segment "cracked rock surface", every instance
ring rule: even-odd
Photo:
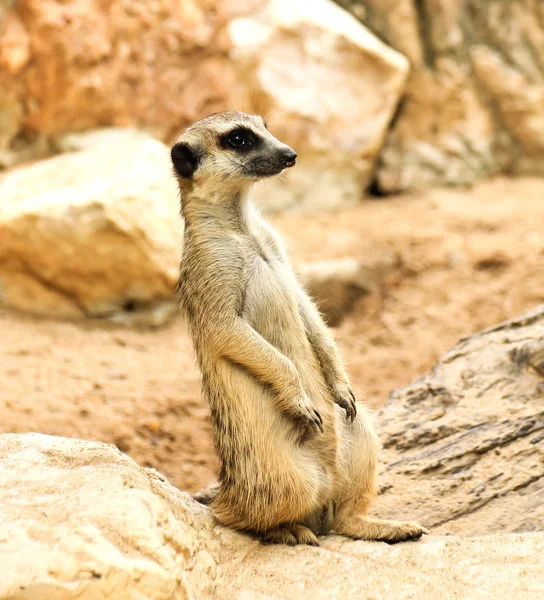
[[[207,511],[152,470],[141,468],[111,445],[36,434],[0,435],[0,557],[0,600],[82,600],[136,598],[155,600],[198,598],[237,599],[285,599],[346,597],[385,598],[411,598],[422,594],[428,599],[500,597],[507,587],[512,598],[538,598],[544,593],[542,578],[544,533],[502,535],[468,538],[429,536],[419,542],[391,546],[377,542],[357,542],[333,536],[324,539],[320,548],[269,546],[216,525]]]
[[[10,171],[0,179],[0,304],[30,313],[64,318],[107,317],[123,321],[137,319],[152,324],[161,324],[174,310],[173,293],[177,278],[182,232],[176,183],[170,172],[168,150],[165,145],[140,132],[118,130],[93,135],[86,143],[84,137],[64,141],[73,148],[82,149]]]
[[[487,329],[458,344],[440,360],[432,372],[393,394],[382,412],[380,433],[384,444],[383,460],[386,466],[380,480],[383,493],[376,504],[379,512],[392,518],[411,518],[438,532],[477,535],[493,532],[520,532],[544,529],[544,324],[544,304],[531,313]]]

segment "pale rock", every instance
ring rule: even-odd
[[[371,178],[374,164],[382,146],[390,122],[403,91],[408,73],[408,62],[402,55],[385,45],[352,17],[329,0],[314,0],[310,10],[305,0],[267,0],[260,9],[247,16],[230,21],[229,31],[233,46],[231,53],[237,75],[237,85],[232,93],[248,111],[272,114],[270,128],[273,134],[296,150],[299,156],[296,168],[288,172],[285,181],[271,180],[262,187],[260,203],[271,211],[294,209],[311,210],[327,209],[358,203]]]
[[[87,148],[81,151],[65,154],[8,172],[0,180],[0,302],[6,306],[35,314],[63,318],[106,317],[129,322],[136,321],[159,325],[175,311],[174,293],[181,250],[182,226],[179,214],[177,186],[171,172],[168,149],[161,143],[137,131],[111,131],[93,133],[58,141],[68,149]]]
[[[200,599],[235,600],[299,600],[303,598],[384,598],[441,600],[445,598],[492,598],[507,597],[522,600],[543,597],[544,534],[498,535],[468,538],[428,536],[417,542],[391,546],[380,542],[360,542],[332,536],[321,539],[321,548],[266,546],[252,538],[217,526],[207,510],[173,487],[155,470],[141,468],[111,445],[35,434],[0,435],[0,600],[118,600],[122,598],[145,598],[149,600]]]
[[[213,587],[214,570],[195,563],[201,546],[214,547],[213,522],[188,496],[175,490],[155,471],[140,468],[113,446],[36,434],[16,435],[0,435],[1,506],[0,511],[0,550],[1,560],[0,599],[42,600],[146,598],[160,600],[208,596]],[[192,525],[192,519],[198,522],[198,529]]]
[[[148,134],[141,130],[129,128],[103,128],[99,129],[95,129],[84,132],[60,134],[52,137],[53,146],[56,152],[63,153],[96,149],[98,147],[105,147],[122,146],[129,149],[132,144],[137,144],[148,141],[150,138]]]

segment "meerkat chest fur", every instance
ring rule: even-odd
[[[247,246],[246,251],[247,260],[244,275],[244,292],[242,315],[265,339],[282,351],[291,354],[292,345],[306,345],[307,341],[298,308],[299,284],[288,262],[286,253],[281,243],[271,228],[258,214],[252,205],[248,204],[245,208],[242,221],[244,230],[242,243]]]
[[[277,235],[249,200],[245,199],[238,205],[238,210],[225,214],[218,211],[196,227],[189,225],[186,232],[186,241],[183,256],[180,281],[183,298],[198,354],[205,353],[209,346],[208,341],[202,334],[208,329],[202,326],[203,321],[210,318],[213,310],[207,301],[215,302],[215,289],[218,273],[232,269],[232,276],[237,278],[236,293],[237,314],[267,341],[290,358],[305,371],[314,372],[308,379],[319,380],[320,371],[309,343],[299,311],[299,298],[301,288],[291,267],[285,250]],[[229,293],[226,289],[216,293]],[[194,285],[197,280],[201,285]]]

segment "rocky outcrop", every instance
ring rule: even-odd
[[[173,312],[175,305],[173,297],[177,276],[182,235],[177,186],[170,170],[168,149],[161,143],[140,132],[116,130],[59,139],[57,143],[66,149],[83,150],[66,154],[9,172],[0,181],[0,304],[30,313],[63,318],[106,317],[122,321],[160,324]]]
[[[406,599],[420,596],[432,600],[447,597],[502,597],[506,588],[511,598],[538,598],[543,592],[542,578],[544,534],[503,535],[469,538],[429,536],[418,542],[391,546],[376,542],[357,542],[332,536],[322,540],[321,548],[265,546],[254,539],[217,526],[207,511],[152,470],[139,467],[115,448],[108,445],[36,434],[0,435],[0,550],[2,557],[0,588],[1,600],[77,600],[136,598],[159,600],[188,598],[247,599],[352,598],[365,597]]]
[[[435,2],[408,0],[337,0],[338,4],[348,9],[384,41],[408,57],[413,67],[405,94],[379,160],[374,187],[377,192],[384,193],[439,184],[456,185],[472,182],[498,172],[510,174],[540,173],[544,152],[544,15],[544,4],[517,0],[496,0],[485,2],[477,0],[442,0]]]
[[[272,210],[296,208],[315,210],[357,203],[370,180],[391,119],[404,88],[408,72],[408,63],[404,57],[381,42],[350,15],[340,9],[330,0],[313,0],[310,8],[306,0],[268,0],[259,9],[228,24],[233,47],[231,52],[236,70],[236,92],[245,102],[249,111],[272,113],[271,128],[274,134],[297,150],[299,157],[296,169],[289,173],[284,182],[275,180],[266,183],[261,204]]]
[[[382,493],[377,504],[378,512],[393,518],[410,518],[422,522],[433,531],[477,535],[493,532],[516,532],[544,530],[544,334],[544,304],[530,314],[493,327],[463,341],[444,356],[431,373],[392,395],[381,416],[381,434],[385,448],[383,459],[386,466],[381,478]]]
[[[358,22],[330,0],[313,0],[310,10],[305,0],[206,0],[149,0],[136,6],[132,0],[97,2],[93,0],[59,3],[52,0],[21,0],[4,11],[0,29],[0,168],[55,152],[55,135],[107,125],[137,126],[170,143],[187,124],[217,110],[233,109],[271,113],[271,130],[300,153],[299,164],[283,184],[273,180],[264,188],[262,205],[276,211],[287,208],[324,209],[358,202],[368,183],[390,121],[402,93],[408,72],[408,60],[384,44]]]

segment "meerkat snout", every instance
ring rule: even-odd
[[[282,159],[281,157],[282,162],[287,168],[292,167],[295,165],[297,156],[296,152],[289,147],[286,147],[282,154]]]
[[[227,112],[214,114],[199,121],[186,129],[172,148],[171,157],[178,179],[184,181],[184,186],[191,185],[190,180],[200,184],[210,181],[224,180],[244,185],[244,181],[261,179],[278,175],[285,169],[295,166],[297,155],[294,150],[274,137],[268,130],[262,117],[238,112]]]

